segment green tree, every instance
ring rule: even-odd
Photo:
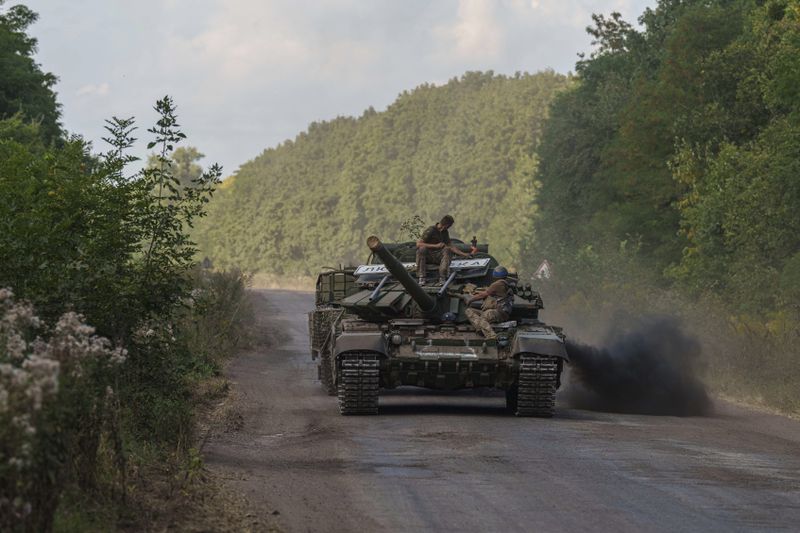
[[[748,0],[662,1],[642,15],[643,30],[634,30],[617,16],[596,16],[591,32],[598,49],[578,65],[579,84],[557,97],[539,149],[541,190],[538,195],[539,213],[535,227],[539,251],[552,259],[570,284],[589,276],[610,279],[620,264],[630,265],[620,247],[636,242],[637,268],[654,273],[654,280],[663,285],[674,283],[694,294],[720,296],[739,309],[766,314],[787,304],[783,295],[791,292],[799,244],[794,214],[798,207],[797,174],[798,124],[800,64],[800,2],[792,1],[753,2]],[[587,249],[597,261],[587,264]]]
[[[188,147],[178,147],[168,156],[169,162],[173,176],[177,179],[179,187],[184,188],[196,186],[198,180],[203,174],[203,167],[196,163],[206,156],[196,148],[190,146]],[[157,167],[160,163],[158,155],[151,155],[148,159],[148,167],[151,168]]]
[[[53,74],[44,72],[33,58],[36,49],[37,41],[25,33],[28,27],[37,20],[38,15],[23,5],[17,5],[0,12],[0,119],[9,118],[18,114],[27,122],[33,121],[39,123],[40,133],[46,144],[59,138],[62,134],[60,122],[60,106],[56,100],[56,95],[52,89],[58,79]],[[0,0],[1,10],[6,0]]]

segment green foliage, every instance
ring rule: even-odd
[[[194,147],[177,147],[169,156],[172,166],[172,173],[178,181],[180,188],[194,187],[197,180],[203,175],[203,168],[197,162],[206,156],[201,153]],[[148,159],[148,168],[156,168],[160,166],[159,156],[155,155],[151,155]]]
[[[0,12],[0,304],[0,528],[4,531],[107,530],[115,523],[116,503],[125,500],[131,466],[127,460],[132,450],[156,450],[146,464],[189,453],[192,472],[197,470],[197,454],[190,451],[197,383],[219,371],[221,358],[243,341],[250,310],[244,292],[247,278],[240,273],[199,273],[193,268],[196,249],[186,233],[201,216],[222,172],[215,164],[204,173],[195,162],[203,156],[195,149],[176,146],[184,139],[170,97],[157,101],[158,123],[148,131],[155,137],[148,147],[158,151],[145,171],[128,171],[136,159],[129,154],[135,129],[133,118],[107,120],[109,152],[95,156],[81,137],[64,138],[58,123],[59,107],[51,89],[56,80],[33,63],[36,41],[24,33],[37,16],[22,5]],[[95,509],[90,513],[63,508],[73,505]]]
[[[402,222],[400,226],[401,237],[410,240],[419,240],[427,226],[425,221],[418,215],[414,215],[414,216]]]
[[[253,313],[252,304],[245,290],[251,284],[251,276],[236,269],[225,272],[215,272],[202,269],[195,269],[193,277],[193,289],[190,303],[179,316],[178,329],[194,358],[202,367],[198,377],[206,377],[209,373],[218,374],[222,361],[233,354],[235,349],[252,341]]]
[[[589,323],[607,315],[622,301],[629,312],[666,311],[684,316],[708,345],[709,378],[719,390],[790,410],[797,410],[799,365],[796,344],[800,314],[800,222],[796,214],[800,208],[800,126],[800,3],[796,0],[740,0],[686,1],[662,0],[639,19],[644,29],[635,30],[617,16],[597,16],[591,32],[598,50],[578,64],[578,84],[556,98],[539,151],[539,213],[534,226],[536,246],[526,246],[524,258],[548,257],[557,276],[549,288],[563,298],[564,319],[582,325],[575,335],[584,335]]]
[[[16,302],[10,290],[0,288],[0,529],[7,530],[49,531],[60,493],[70,481],[83,489],[95,487],[98,450],[102,434],[108,430],[111,438],[119,437],[110,415],[113,408],[114,393],[110,386],[119,374],[118,369],[125,359],[125,351],[120,348],[113,349],[107,339],[94,335],[94,329],[82,322],[82,316],[67,312],[50,328],[36,316],[32,305]]]
[[[634,30],[615,14],[608,18],[597,16],[591,32],[598,50],[578,65],[580,84],[557,98],[540,147],[538,247],[525,253],[547,255],[568,278],[577,282],[581,275],[611,275],[610,270],[582,272],[582,253],[588,246],[603,258],[617,257],[618,242],[639,242],[637,266],[655,273],[655,281],[663,286],[672,283],[701,292],[724,294],[742,310],[770,309],[779,304],[775,289],[785,263],[800,247],[794,214],[799,196],[796,184],[798,139],[796,111],[800,48],[797,2],[769,2],[759,5],[751,1],[677,2],[663,0],[642,15],[643,31]],[[618,260],[604,262],[609,270],[624,268]]]
[[[23,5],[15,5],[0,13],[0,120],[19,115],[27,122],[35,122],[39,125],[41,138],[47,143],[58,139],[62,134],[59,122],[60,108],[52,88],[58,79],[52,74],[43,72],[33,58],[36,48],[37,41],[25,33],[26,29],[37,20],[38,15]],[[1,10],[6,0],[0,0]]]
[[[127,154],[135,127],[132,119],[112,119],[108,124],[110,151],[98,158],[89,153],[87,144],[77,137],[46,147],[35,134],[39,126],[27,124],[18,117],[0,122],[0,236],[0,287],[13,287],[17,296],[34,303],[47,323],[60,322],[53,335],[57,342],[65,310],[79,311],[100,334],[127,348],[127,361],[115,374],[84,366],[80,372],[69,372],[71,359],[63,359],[58,395],[35,422],[37,440],[32,452],[47,459],[31,463],[27,500],[37,521],[34,530],[49,530],[61,489],[74,485],[83,490],[94,490],[104,439],[120,460],[111,462],[115,471],[124,475],[123,436],[157,444],[166,443],[179,449],[190,443],[193,403],[191,389],[198,377],[208,375],[209,353],[200,353],[201,342],[191,342],[187,322],[203,319],[218,304],[217,299],[242,297],[244,282],[239,274],[227,285],[241,288],[231,295],[220,291],[204,296],[204,311],[192,310],[193,290],[200,283],[200,295],[208,292],[193,274],[195,247],[186,234],[194,220],[204,215],[204,208],[221,172],[216,165],[193,179],[191,188],[181,187],[168,155],[182,138],[171,99],[166,97],[155,105],[161,119],[151,131],[159,148],[156,166],[127,176],[127,167],[136,160]],[[206,321],[207,334],[219,337],[208,350],[217,350],[237,327]],[[0,353],[0,371],[8,371],[12,355]],[[88,326],[76,325],[72,329],[82,334]],[[31,358],[40,357],[34,342]],[[79,362],[81,353],[68,356]],[[111,401],[108,397],[109,387],[114,389]]]
[[[366,111],[362,116],[312,124],[307,131],[243,165],[222,187],[195,235],[202,251],[221,267],[235,266],[264,272],[312,274],[325,264],[362,262],[367,255],[365,240],[369,234],[377,234],[387,241],[409,238],[401,224],[418,213],[428,226],[448,212],[456,218],[451,235],[468,241],[475,234],[505,263],[516,266],[520,236],[529,230],[528,218],[534,210],[536,151],[549,104],[555,94],[571,84],[567,77],[548,72],[507,77],[473,71],[442,86],[423,85],[410,92],[403,92],[385,112]]]
[[[114,119],[108,126],[113,149],[98,161],[90,155],[86,143],[79,139],[66,140],[62,146],[44,151],[9,138],[0,139],[0,258],[4,266],[0,284],[13,287],[20,296],[35,302],[44,316],[51,319],[61,313],[66,302],[84,313],[103,335],[125,341],[143,318],[170,311],[191,288],[188,274],[196,250],[183,229],[204,213],[203,208],[221,172],[218,166],[201,175],[192,189],[178,189],[178,179],[171,174],[172,163],[164,155],[160,166],[129,176],[124,176],[125,166],[133,161],[125,152],[132,142],[133,122],[129,119]],[[164,115],[154,133],[165,154],[182,134],[175,129],[174,112],[170,98],[164,98],[156,108]]]

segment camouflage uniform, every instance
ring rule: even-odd
[[[472,308],[467,308],[465,311],[466,316],[473,327],[482,332],[485,338],[490,339],[497,338],[491,324],[498,323],[508,320],[513,299],[513,292],[505,280],[497,280],[491,284],[487,290],[491,294],[484,301],[480,311]]]
[[[417,272],[418,280],[424,280],[426,275],[427,262],[439,263],[439,277],[443,280],[447,278],[452,257],[452,252],[449,247],[451,243],[449,236],[448,230],[440,230],[435,225],[426,229],[423,233],[420,240],[428,244],[433,244],[444,243],[446,247],[439,249],[417,248],[416,254]]]

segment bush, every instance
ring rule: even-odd
[[[203,269],[196,269],[193,278],[194,288],[189,303],[179,323],[179,328],[189,350],[199,360],[203,361],[209,371],[216,373],[222,360],[233,353],[234,349],[250,342],[253,313],[252,304],[246,292],[252,280],[252,276],[235,269],[229,271],[215,272]]]
[[[115,492],[125,492],[126,450],[146,448],[182,453],[190,443],[192,428],[192,385],[217,367],[208,363],[221,347],[242,336],[233,309],[241,303],[245,279],[241,274],[198,277],[194,270],[196,250],[186,232],[203,213],[222,171],[216,164],[187,183],[179,183],[170,154],[185,136],[179,131],[174,103],[167,96],[155,104],[161,118],[150,131],[157,154],[145,170],[129,173],[128,168],[136,159],[126,154],[133,142],[134,120],[113,118],[108,124],[110,151],[100,156],[90,154],[90,146],[78,137],[45,147],[33,127],[14,117],[0,122],[0,287],[13,287],[18,297],[32,303],[15,304],[9,292],[2,293],[9,317],[2,329],[0,409],[2,441],[0,452],[0,529],[49,531],[64,488],[91,496],[104,483]],[[106,341],[128,349],[123,366],[100,364],[107,360],[120,361],[123,354]]]
[[[110,386],[126,356],[124,348],[113,348],[109,340],[95,335],[92,327],[84,323],[82,316],[72,312],[64,313],[54,328],[50,328],[36,316],[30,303],[16,303],[10,290],[0,288],[0,441],[0,529],[7,531],[17,530],[46,531],[50,529],[61,491],[71,480],[84,487],[93,484],[101,435],[109,428],[108,415],[114,392]]]

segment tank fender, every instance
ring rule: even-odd
[[[341,353],[351,351],[368,351],[377,352],[384,356],[388,353],[387,341],[382,332],[344,332],[335,339],[335,345],[333,349],[333,355],[338,358]]]
[[[523,352],[539,354],[549,356],[559,357],[568,362],[569,358],[565,346],[563,339],[554,333],[549,331],[522,331],[517,334],[514,339],[511,352],[515,356]]]

